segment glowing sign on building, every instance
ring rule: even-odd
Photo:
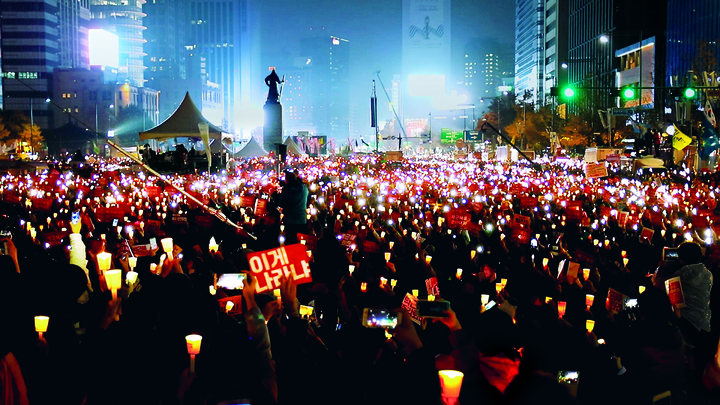
[[[89,45],[89,53],[90,65],[97,65],[115,67],[119,67],[119,41],[118,36],[107,31],[99,29],[90,29],[88,33]]]

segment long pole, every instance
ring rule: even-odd
[[[398,115],[394,105],[393,105],[388,93],[379,75],[380,71],[377,71],[376,74],[381,85],[392,108],[393,112],[403,134],[406,138],[405,130],[401,120],[400,119]]]
[[[30,146],[31,156],[34,152],[33,147],[33,137],[34,121],[33,104],[33,100],[31,96],[30,98],[30,117],[31,121],[30,136]]]

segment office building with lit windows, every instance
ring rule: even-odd
[[[119,37],[119,80],[128,82],[133,86],[140,87],[144,86],[144,75],[145,67],[143,63],[143,46],[146,41],[143,37],[143,33],[146,28],[142,25],[145,15],[142,10],[145,0],[90,0],[91,28],[99,28],[115,34]]]
[[[700,71],[717,71],[718,67],[703,66],[702,59],[720,61],[720,47],[717,43],[720,39],[720,3],[715,0],[667,0],[667,53],[666,62],[667,74],[666,85],[677,85],[679,78],[686,76],[688,71],[692,69]]]
[[[22,112],[26,117],[32,117],[33,123],[43,129],[53,128],[53,116],[51,107],[45,100],[53,98],[53,71],[59,64],[58,19],[58,5],[56,0],[41,0],[37,1],[21,0],[3,0],[0,4],[2,19],[1,33],[3,105],[5,110]]]
[[[545,7],[544,36],[544,83],[543,88],[544,92],[543,97],[544,103],[553,102],[547,98],[550,98],[550,88],[558,86],[562,87],[567,84],[568,62],[568,0],[547,0]]]
[[[58,0],[58,26],[59,68],[89,68],[89,53],[88,30],[90,18],[89,0]]]
[[[521,97],[528,91],[530,96],[526,101],[538,106],[544,102],[545,68],[545,6],[546,0],[516,0],[515,25],[515,95]]]

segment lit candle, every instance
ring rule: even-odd
[[[584,268],[583,271],[583,276],[585,280],[588,280],[590,275],[590,271],[592,271],[588,268]]]
[[[587,321],[586,319],[586,328],[588,333],[592,333],[592,332],[594,328],[595,321],[593,320],[588,319]]]
[[[391,257],[391,253],[389,252],[385,252],[384,255],[386,262],[390,262],[389,261]]]
[[[441,370],[437,372],[439,373],[443,402],[447,405],[452,405],[457,403],[461,388],[464,375],[462,372],[453,370]]]
[[[486,305],[489,301],[489,294],[481,294],[481,301],[482,305]]]
[[[129,285],[133,285],[137,281],[138,275],[138,273],[134,271],[129,271],[126,275],[126,281]]]
[[[557,304],[558,314],[561,319],[564,315],[566,310],[566,302],[560,301],[559,300]]]
[[[173,239],[171,238],[165,238],[161,239],[161,244],[165,253],[171,253],[173,249]]]
[[[501,292],[503,288],[502,283],[496,283],[496,292],[499,293]]]
[[[623,258],[623,262],[624,266],[628,266],[627,265],[629,261],[629,259],[627,258]]]
[[[219,250],[219,246],[216,242],[213,236],[210,240],[209,243],[209,252],[211,253],[216,252]]]
[[[644,286],[639,286],[639,293],[642,294],[646,289],[646,287]]]
[[[150,266],[150,271],[154,274],[156,273],[157,265],[156,263],[151,263]]]
[[[44,337],[43,336],[43,333],[47,331],[49,321],[49,317],[47,316],[35,316],[34,319],[36,332],[38,332],[40,338]]]
[[[623,250],[622,252],[621,250],[621,255],[624,259],[626,257],[627,253],[627,252]]]
[[[98,267],[99,267],[102,272],[104,272],[110,269],[111,268],[112,254],[107,252],[102,252],[97,254]]]
[[[590,308],[592,305],[594,301],[594,295],[590,294],[586,294],[586,305],[588,310],[590,310]]]
[[[312,257],[312,250],[306,250],[306,253],[309,259],[310,258]]]
[[[456,271],[456,277],[457,279],[461,279],[463,271],[461,268],[458,268]]]
[[[195,369],[195,356],[200,353],[201,344],[202,336],[196,334],[186,335],[187,350],[191,357],[190,366],[190,372],[194,373]]]
[[[209,291],[212,296],[216,295],[216,289],[214,285],[210,285],[209,287]]]
[[[307,241],[308,240],[303,239],[301,241],[300,239],[300,243],[303,245],[306,245]]]
[[[129,257],[128,258],[128,265],[132,271],[137,265],[137,257],[131,256]]]
[[[551,302],[552,301],[552,297],[546,296],[545,299],[545,304],[547,304]]]
[[[417,289],[413,289],[412,291],[412,295],[416,297],[418,297],[419,293],[419,290]]]
[[[397,283],[397,280],[395,279],[391,279],[390,282],[392,288],[394,289]]]
[[[355,270],[355,265],[351,265],[353,264],[349,265],[349,273],[352,277],[352,275]]]
[[[429,294],[428,297],[428,301],[435,301],[435,295]]]
[[[507,280],[506,278],[502,278],[501,280],[501,284],[503,289],[505,288],[507,284]]]
[[[542,264],[543,262],[543,268],[546,269],[548,267],[549,259],[550,258],[543,258]]]
[[[471,258],[472,261],[475,257],[477,252],[475,250],[471,250],[470,252]]]
[[[380,285],[382,286],[386,284],[387,282],[387,278],[383,277],[380,277]]]
[[[432,256],[428,255],[426,255],[425,258],[425,263],[429,265],[432,260]]]
[[[117,300],[117,290],[121,288],[122,276],[122,270],[106,270],[105,273],[105,278],[107,286],[111,291],[113,300]]]
[[[231,311],[235,304],[231,301],[228,301],[227,300],[225,309],[228,314]]]
[[[367,284],[366,282],[362,282],[361,285],[361,290],[362,292],[366,292],[367,290]]]

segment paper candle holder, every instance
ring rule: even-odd
[[[134,285],[136,282],[138,278],[138,273],[134,271],[129,271],[126,275],[126,282],[130,285]]]
[[[131,256],[129,257],[128,258],[128,266],[132,269],[134,269],[137,265],[137,257]]]
[[[591,270],[588,268],[584,268],[583,271],[583,278],[586,280],[588,280],[590,275]]]
[[[487,305],[487,304],[489,301],[489,294],[481,294],[481,301],[482,305]]]
[[[417,289],[413,289],[412,291],[412,295],[416,297],[418,297],[419,293],[419,290]]]
[[[41,339],[43,335],[47,330],[49,321],[49,317],[47,316],[35,316],[34,319],[36,333],[37,331]]]
[[[113,300],[117,299],[117,290],[121,288],[122,278],[122,270],[109,270],[105,272],[105,278],[108,289],[110,289],[112,293]]]
[[[102,252],[97,254],[98,267],[99,267],[102,272],[104,272],[110,269],[111,268],[112,258],[112,254],[107,252]]]
[[[195,356],[200,353],[202,339],[202,335],[192,334],[186,336],[186,341],[188,353],[189,353],[191,357],[190,366],[190,371],[193,372],[195,371]]]
[[[594,295],[590,294],[586,294],[586,305],[588,309],[589,310],[592,305],[594,301]]]
[[[349,273],[352,277],[352,275],[355,270],[355,265],[349,265],[348,269],[349,271]]]
[[[164,252],[169,254],[172,253],[174,245],[173,244],[173,239],[171,238],[165,238],[161,239],[161,243]]]
[[[593,329],[594,329],[595,321],[593,320],[586,320],[586,328],[588,333],[592,333]]]
[[[435,297],[436,299],[435,295],[431,294],[429,294],[428,297],[428,301],[435,301]]]
[[[384,253],[384,257],[387,263],[388,262],[391,258],[391,254],[390,252],[386,252]]]
[[[464,374],[462,372],[454,370],[440,370],[438,373],[440,380],[443,401],[447,404],[455,404],[460,394]]]
[[[459,267],[456,271],[456,278],[461,279],[462,277],[463,270],[460,268]]]
[[[210,240],[209,243],[209,253],[216,252],[219,250],[219,246],[216,242],[213,236]]]
[[[425,258],[425,263],[429,265],[432,260],[432,256],[428,255],[426,255]]]
[[[362,282],[360,287],[362,292],[366,292],[367,290],[367,282]]]
[[[497,282],[499,283],[496,283],[496,292],[499,293],[502,291],[503,287],[502,283],[501,282]]]
[[[567,303],[563,301],[558,301],[557,305],[558,313],[559,317],[563,317],[566,311],[566,307]]]

